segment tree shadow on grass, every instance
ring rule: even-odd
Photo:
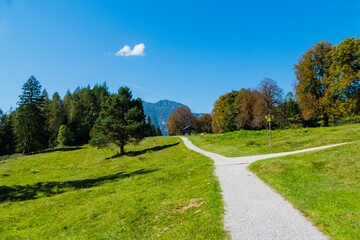
[[[138,156],[144,154],[148,152],[156,151],[160,151],[164,149],[172,147],[177,145],[181,142],[177,142],[173,144],[164,145],[162,146],[158,146],[151,148],[144,149],[142,150],[134,151],[130,151],[125,153],[126,156]],[[117,158],[122,156],[124,155],[119,154],[117,154],[111,157],[106,158],[106,160]]]
[[[75,146],[73,147],[64,147],[48,149],[38,151],[29,153],[27,154],[18,153],[9,155],[6,155],[0,156],[0,162],[5,160],[17,158],[22,157],[28,155],[33,155],[46,153],[59,152],[66,152],[78,150],[83,149],[83,147]]]
[[[83,147],[75,146],[73,147],[64,147],[48,149],[32,153],[28,154],[30,155],[44,153],[61,152],[66,152],[78,150],[83,149]]]
[[[121,172],[114,174],[109,175],[91,179],[76,180],[72,181],[56,182],[41,182],[31,185],[26,185],[22,186],[18,185],[10,186],[0,186],[0,203],[8,201],[23,201],[53,196],[78,189],[89,188],[101,185],[108,181],[112,181],[120,179],[127,178],[132,176],[146,174],[158,171],[158,169],[140,169],[130,173]]]

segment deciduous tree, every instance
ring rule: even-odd
[[[331,43],[324,41],[318,43],[307,51],[300,59],[298,63],[295,66],[295,72],[297,80],[295,87],[298,102],[301,107],[303,116],[305,120],[316,118],[322,118],[325,126],[329,126],[329,117],[331,105],[331,96],[328,92],[329,85],[331,81],[330,74],[330,69],[332,62],[333,47]]]
[[[360,39],[352,37],[354,38],[347,38],[336,46],[333,54],[331,68],[331,80],[329,84],[329,98],[334,99],[331,103],[332,115],[348,115],[352,113],[357,113],[360,109]]]
[[[65,125],[61,125],[59,128],[57,137],[57,141],[60,147],[61,146],[71,146],[73,144],[74,140],[74,136],[70,129]]]
[[[272,79],[268,78],[266,78],[261,81],[259,86],[258,89],[262,96],[265,102],[268,114],[274,114],[274,109],[279,106],[283,103],[283,90],[278,86],[276,81]]]
[[[174,111],[169,118],[168,122],[166,126],[167,130],[170,135],[180,135],[184,134],[184,128],[188,126],[193,126],[195,123],[195,118],[192,113],[190,109],[186,106],[182,106],[174,110]]]
[[[218,133],[227,132],[233,131],[237,129],[236,123],[235,119],[238,113],[237,111],[237,107],[235,105],[235,101],[239,93],[238,91],[232,91],[232,92],[224,94],[225,95],[220,96],[218,100],[214,103],[214,107],[212,117],[212,128],[214,133]]]
[[[212,116],[209,114],[205,114],[198,118],[196,118],[196,124],[197,126],[196,131],[200,133],[212,133]]]
[[[237,113],[236,119],[237,129],[260,129],[266,127],[266,122],[264,117],[267,113],[266,103],[263,97],[259,91],[255,90],[246,89],[242,89],[238,95],[235,102],[237,108],[238,115]]]

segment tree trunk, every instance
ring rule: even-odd
[[[123,143],[121,143],[120,146],[120,155],[125,155],[125,151],[124,148],[125,144]]]
[[[329,125],[329,118],[328,114],[323,114],[324,127],[328,127]]]

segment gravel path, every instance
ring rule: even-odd
[[[186,137],[181,137],[186,146],[190,149],[209,157],[214,160],[215,166],[215,172],[219,180],[223,192],[223,197],[225,204],[225,227],[230,230],[232,239],[249,239],[253,240],[282,239],[286,240],[329,239],[321,233],[303,216],[278,194],[274,191],[248,170],[245,168],[252,162],[264,159],[323,149],[341,145],[337,144],[326,146],[291,152],[243,157],[230,158],[202,150],[193,145]]]

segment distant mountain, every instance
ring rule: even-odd
[[[185,105],[180,103],[168,100],[162,100],[155,103],[152,103],[143,101],[144,113],[150,117],[155,126],[156,127],[160,127],[161,131],[163,135],[168,135],[167,131],[166,130],[166,124],[170,116],[174,110],[180,107]]]

